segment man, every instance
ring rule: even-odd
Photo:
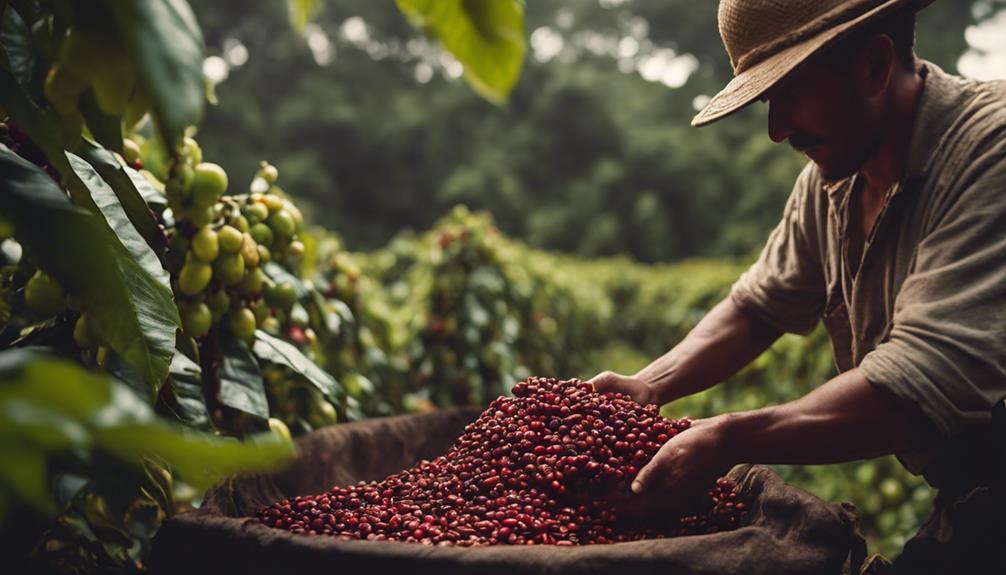
[[[1006,573],[1006,556],[995,544],[1006,544],[1006,435],[1002,401],[1006,394],[1006,83],[980,83],[952,76],[913,55],[915,12],[933,0],[721,0],[719,28],[736,76],[692,121],[696,127],[715,121],[758,99],[768,102],[768,132],[774,142],[787,141],[810,159],[759,259],[736,283],[729,294],[677,346],[632,377],[606,372],[591,381],[601,391],[623,391],[642,403],[664,403],[705,389],[727,378],[768,348],[784,332],[808,333],[822,319],[832,341],[840,374],[805,396],[787,404],[703,419],[667,443],[633,481],[633,491],[646,497],[698,489],[738,463],[823,464],[896,454],[904,465],[940,489],[932,517],[902,553],[895,567],[901,572]]]

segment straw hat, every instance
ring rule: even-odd
[[[734,77],[691,122],[693,126],[705,125],[731,114],[757,98],[814,53],[860,26],[905,7],[914,6],[915,11],[921,9],[935,0],[720,0],[718,16],[720,33],[734,69]]]

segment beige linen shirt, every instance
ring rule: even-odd
[[[925,84],[913,129],[905,175],[886,195],[884,207],[866,241],[855,277],[847,259],[848,200],[857,176],[836,182],[825,182],[815,164],[809,163],[799,177],[778,224],[756,262],[733,286],[730,297],[745,311],[786,332],[807,333],[822,319],[832,342],[837,367],[843,372],[858,366],[869,381],[897,399],[917,407],[946,438],[990,421],[992,406],[1006,398],[1006,82],[977,82],[950,75],[930,63],[919,61]],[[897,455],[915,474],[921,472],[936,450]]]

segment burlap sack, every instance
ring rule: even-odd
[[[279,473],[235,478],[209,491],[201,509],[176,516],[165,522],[155,539],[150,564],[155,573],[201,574],[364,573],[498,574],[513,575],[520,573],[725,574],[765,575],[856,573],[865,553],[865,542],[858,532],[856,514],[851,506],[827,503],[804,491],[784,484],[769,467],[751,466],[735,469],[732,475],[752,502],[750,517],[744,526],[732,532],[615,544],[566,547],[549,546],[435,547],[395,542],[339,541],[329,537],[296,535],[249,521],[258,508],[289,496],[320,493],[335,485],[349,485],[361,480],[380,480],[423,459],[431,459],[445,452],[479,412],[475,410],[449,410],[432,413],[370,420],[328,427],[298,439],[299,456],[292,466]]]

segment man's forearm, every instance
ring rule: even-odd
[[[656,387],[658,402],[663,403],[701,391],[729,377],[746,365],[771,345],[779,337],[780,332],[754,319],[741,311],[729,296],[711,310],[678,345],[636,374],[636,377]]]
[[[853,369],[833,379],[801,398],[782,405],[745,412],[726,414],[712,418],[719,427],[723,448],[728,450],[736,463],[795,464],[824,464],[870,458],[908,450],[920,445],[931,444],[937,437],[937,432],[921,413],[899,403],[869,382],[858,369]]]

